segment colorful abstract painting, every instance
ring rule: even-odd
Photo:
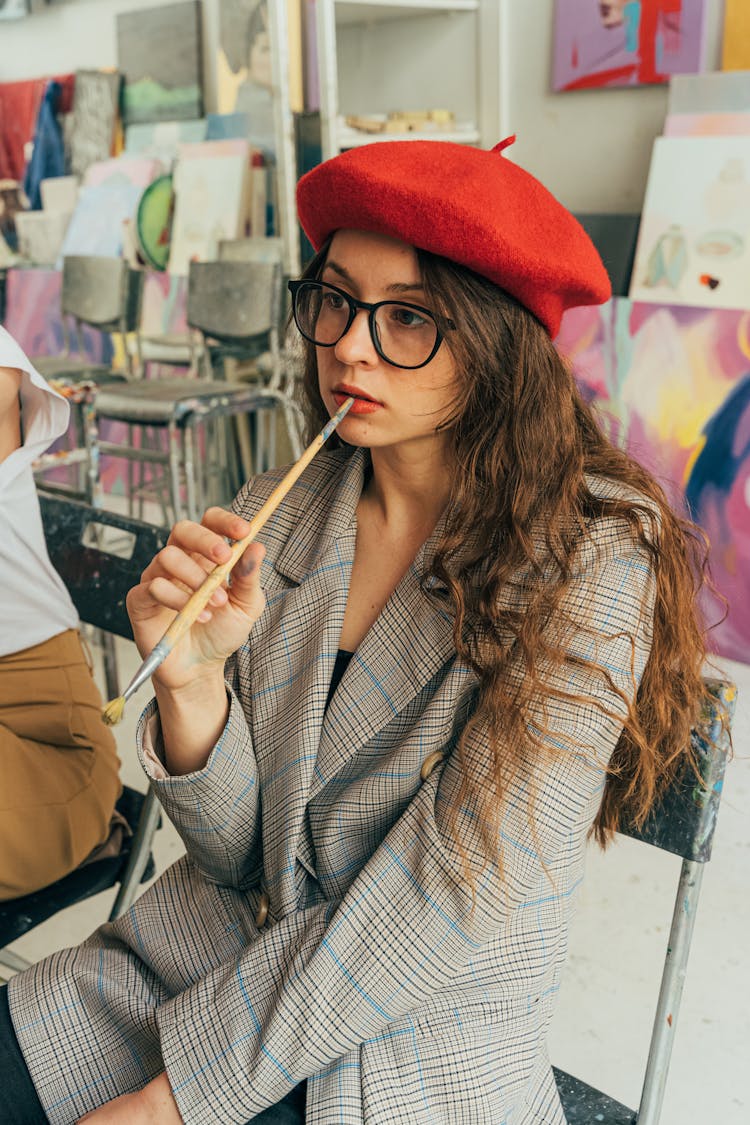
[[[553,87],[556,91],[662,83],[666,83],[672,74],[697,72],[702,69],[704,42],[705,0],[555,0]]]
[[[635,303],[621,297],[600,308],[578,308],[566,314],[556,343],[571,362],[585,397],[595,405],[608,437],[658,476],[676,510],[689,514],[710,536],[712,581],[729,606],[728,616],[711,631],[711,648],[729,658],[750,663],[750,312]],[[708,622],[717,623],[726,610],[721,600],[708,593],[704,602]]]
[[[743,309],[750,306],[750,136],[659,137],[654,145],[629,295],[631,299],[663,303]]]
[[[203,117],[202,76],[202,21],[200,0],[184,0],[184,2],[117,14],[118,65],[125,78],[123,113],[125,123],[183,120],[193,120]]]

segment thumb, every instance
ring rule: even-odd
[[[230,601],[238,609],[254,620],[260,616],[265,606],[265,598],[260,584],[261,564],[266,552],[264,547],[258,543],[250,543],[232,570],[229,592]]]

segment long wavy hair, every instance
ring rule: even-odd
[[[602,802],[591,832],[604,847],[624,819],[640,827],[664,786],[691,760],[690,730],[697,720],[705,693],[702,672],[707,647],[696,597],[707,576],[707,540],[701,529],[676,514],[653,476],[605,437],[593,412],[580,395],[570,369],[541,324],[528,310],[487,280],[443,258],[417,250],[427,304],[451,326],[444,339],[455,361],[459,388],[446,429],[456,466],[443,534],[422,584],[427,597],[433,576],[448,590],[457,654],[475,670],[479,683],[476,707],[459,744],[479,725],[489,728],[493,755],[494,793],[471,794],[481,807],[484,839],[497,850],[496,824],[509,778],[531,749],[551,753],[530,720],[532,700],[544,715],[545,703],[564,696],[549,685],[544,670],[560,668],[571,660],[551,624],[572,581],[575,560],[592,520],[608,516],[623,519],[652,560],[655,588],[652,648],[634,700],[616,688],[604,666],[588,665],[622,704],[623,729],[609,764]],[[303,385],[311,435],[317,432],[328,416],[318,388],[315,348],[307,347]],[[598,497],[590,488],[586,477],[607,478],[623,486],[618,497]],[[304,277],[318,277],[328,251],[325,245],[306,268]],[[517,584],[523,574],[524,607],[507,597],[507,584]],[[507,675],[520,652],[526,675]],[[576,700],[604,708],[599,699]]]

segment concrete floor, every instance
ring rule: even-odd
[[[604,855],[593,845],[571,935],[568,965],[551,1034],[550,1053],[554,1063],[632,1106],[637,1106],[680,864],[677,858],[621,837]],[[750,668],[724,661],[724,671],[740,688],[734,732],[735,758],[729,765],[712,860],[705,874],[661,1125],[747,1125],[750,1120],[750,1068],[747,1061],[750,1044],[750,965],[745,944],[750,926],[750,756]],[[55,917],[16,943],[14,950],[31,961],[81,940],[106,917],[115,892],[110,890]],[[135,725],[149,694],[146,687],[127,707],[123,722],[116,730],[125,782],[143,789],[145,785],[134,751]],[[154,852],[158,872],[176,860],[184,848],[168,821],[156,836]],[[133,644],[118,642],[121,680],[126,683],[138,663]]]

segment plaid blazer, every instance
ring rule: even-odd
[[[366,454],[321,453],[264,530],[267,609],[226,671],[232,701],[227,726],[202,771],[153,782],[188,851],[115,923],[104,926],[79,948],[54,955],[11,981],[10,1002],[19,1041],[50,1121],[61,1125],[121,1093],[138,1088],[165,1066],[183,1116],[188,1125],[243,1124],[307,1078],[307,1121],[313,1125],[436,1125],[557,1125],[564,1121],[544,1044],[564,958],[571,897],[582,876],[585,839],[600,802],[606,763],[621,731],[622,702],[574,657],[595,657],[627,697],[633,696],[650,648],[653,589],[651,564],[622,520],[599,519],[582,547],[561,618],[569,621],[569,661],[555,684],[573,695],[596,696],[603,705],[555,702],[537,720],[551,754],[530,755],[508,790],[501,821],[502,867],[485,859],[472,802],[460,806],[456,824],[463,846],[480,871],[474,907],[461,877],[462,859],[448,827],[461,776],[453,749],[475,702],[476,677],[456,658],[450,616],[418,586],[428,542],[354,655],[327,710],[325,706],[345,608]],[[490,782],[487,736],[478,729],[466,749],[465,765],[477,787]],[[246,517],[256,511],[282,474],[276,471],[252,482],[235,502]],[[151,704],[141,722],[158,743],[158,719]],[[599,480],[597,491],[612,495],[614,485]]]

